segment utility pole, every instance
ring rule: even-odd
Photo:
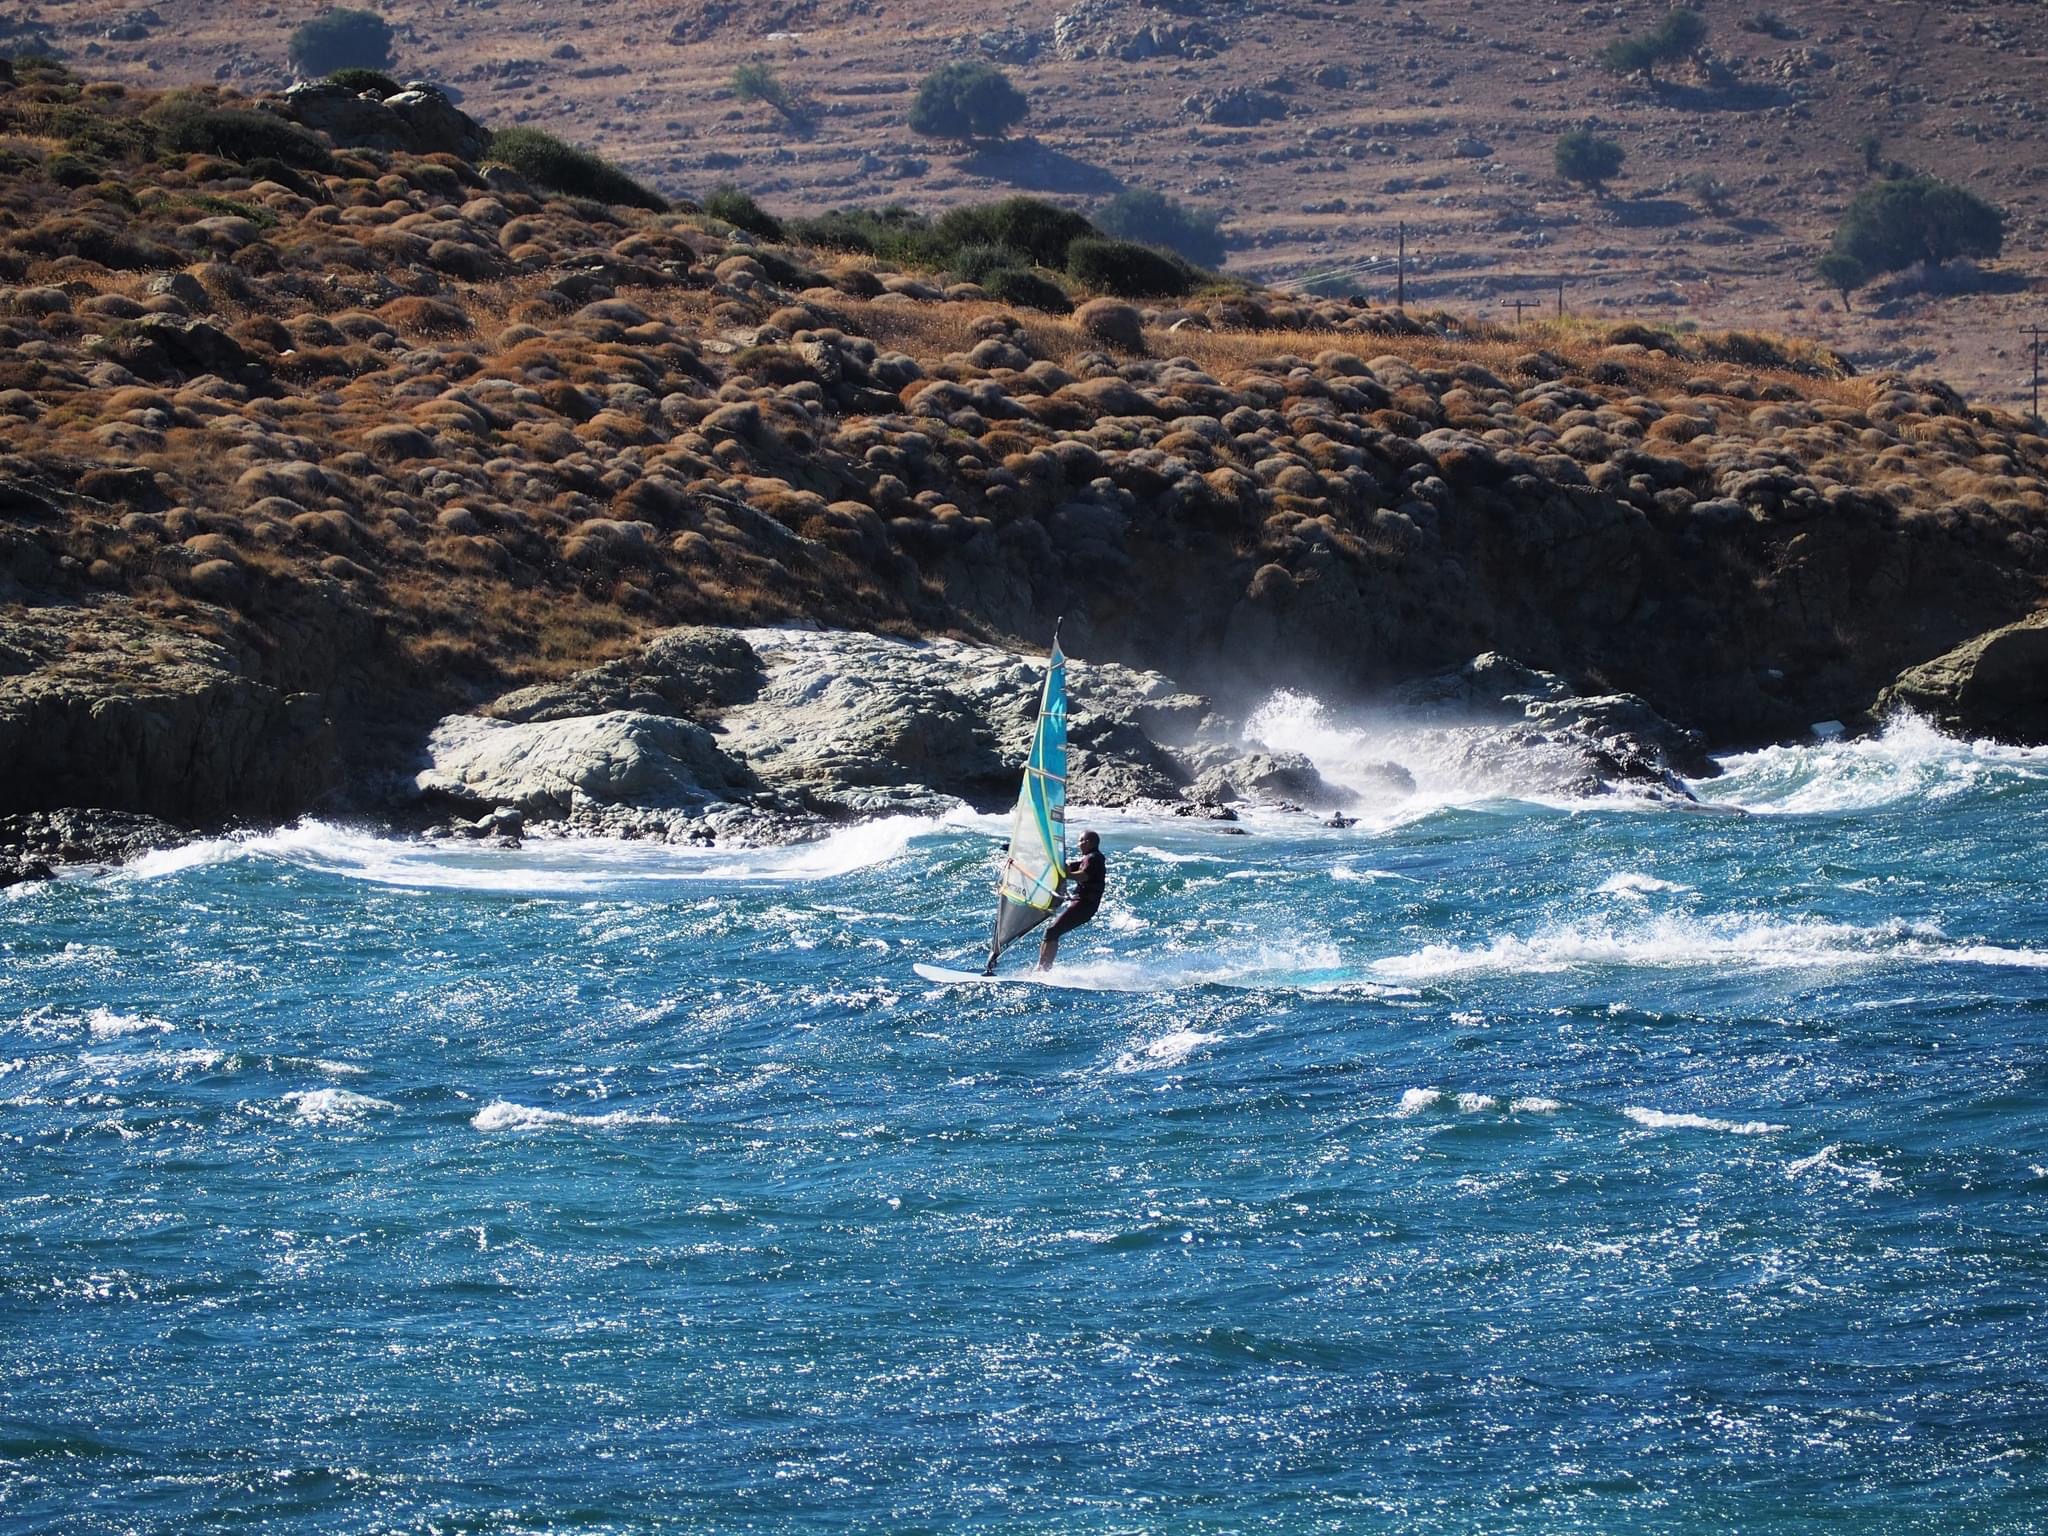
[[[1512,307],[1515,311],[1515,324],[1518,331],[1522,320],[1522,315],[1525,310],[1541,307],[1539,301],[1528,299],[1515,298],[1500,300],[1502,307]]]
[[[1564,300],[1565,280],[1561,275],[1556,282],[1556,317],[1562,319],[1564,315]]]
[[[2030,336],[2032,345],[2032,365],[2030,379],[2032,398],[2031,416],[2037,424],[2041,421],[2040,394],[2042,382],[2042,355],[2043,337],[2048,334],[2048,330],[2037,323],[2030,326],[2020,326],[2021,335]]]
[[[1397,265],[1397,308],[1405,309],[1405,220],[1397,225],[1398,250]]]

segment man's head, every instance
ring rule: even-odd
[[[1080,835],[1078,846],[1083,853],[1093,854],[1099,850],[1099,837],[1093,830],[1087,830]]]

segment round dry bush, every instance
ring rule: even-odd
[[[1129,352],[1144,352],[1142,317],[1136,307],[1108,299],[1097,299],[1082,305],[1075,311],[1074,318],[1083,331],[1092,337]]]
[[[442,300],[416,296],[392,300],[379,308],[378,315],[401,331],[426,336],[446,336],[467,334],[472,328],[469,317],[454,305]]]

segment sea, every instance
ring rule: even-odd
[[[806,846],[755,851],[530,839],[521,850],[397,839],[323,821],[212,840],[0,895],[0,1529],[9,1532],[2037,1532],[2048,1512],[2048,753],[1948,739],[1924,724],[1729,757],[1692,807],[1624,795],[1562,796],[1436,734],[1350,721],[1293,700],[1278,723],[1334,780],[1390,757],[1415,772],[1416,794],[1362,804],[1353,827],[1274,810],[1223,823],[1075,809],[1109,855],[1109,899],[1040,982],[1015,952],[1005,985],[932,985],[912,965],[979,966],[1003,820],[967,812],[862,823]]]

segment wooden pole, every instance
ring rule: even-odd
[[[1398,250],[1397,263],[1397,308],[1405,309],[1405,220],[1397,225]]]

